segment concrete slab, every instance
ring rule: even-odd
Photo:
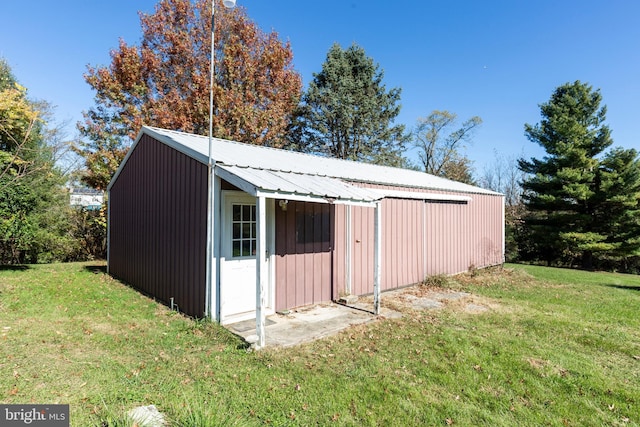
[[[380,318],[395,317],[400,317],[401,313],[387,309],[383,309],[380,316],[376,316],[371,312],[338,304],[331,303],[306,307],[292,311],[286,315],[276,314],[267,318],[265,330],[265,347],[288,347],[315,340],[335,334],[353,325],[374,321]],[[245,339],[250,338],[256,333],[254,320],[226,325],[229,330]],[[253,327],[247,328],[248,322],[252,323]]]
[[[429,292],[429,297],[434,299],[441,300],[457,300],[469,297],[472,294],[465,292],[447,291],[449,292]]]
[[[446,307],[448,303],[459,300],[464,301],[473,296],[466,292],[461,292],[443,289],[433,289],[414,287],[406,288],[384,292],[381,297],[382,304],[380,316],[374,316],[373,311],[373,296],[359,297],[354,303],[348,305],[332,303],[322,304],[300,308],[267,317],[265,323],[266,347],[288,347],[315,340],[335,334],[353,325],[365,323],[384,318],[400,318],[405,310],[437,310]],[[253,319],[225,326],[248,342],[255,342],[256,336],[255,320]],[[488,309],[484,306],[470,302],[463,305],[466,311],[472,313],[482,313]],[[393,311],[390,307],[398,309]]]
[[[432,298],[424,298],[418,297],[414,295],[409,294],[404,297],[410,304],[412,308],[417,309],[437,309],[441,308],[445,305],[436,299]]]

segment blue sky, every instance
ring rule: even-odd
[[[564,83],[580,80],[600,89],[608,109],[608,123],[612,129],[615,145],[640,149],[640,2],[633,0],[568,0],[506,1],[350,0],[344,1],[238,0],[238,5],[246,8],[248,15],[265,31],[275,31],[292,45],[295,68],[301,73],[305,87],[320,68],[332,43],[337,42],[345,48],[356,42],[384,71],[386,88],[402,88],[402,111],[397,121],[411,129],[418,119],[437,109],[457,113],[461,121],[477,114],[484,122],[466,153],[474,162],[479,173],[492,162],[495,152],[508,156],[541,157],[544,153],[524,136],[524,123],[536,124],[540,118],[538,104],[547,101],[555,88]],[[153,12],[156,0],[112,0],[108,2],[89,0],[33,0],[29,2],[5,1],[0,6],[0,56],[8,61],[19,81],[28,88],[30,97],[45,100],[57,106],[56,120],[69,122],[68,137],[76,136],[75,123],[82,118],[81,112],[93,106],[93,93],[82,77],[87,65],[109,65],[109,50],[116,47],[120,37],[132,45],[140,40],[140,27],[137,11]]]

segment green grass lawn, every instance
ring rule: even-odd
[[[128,426],[124,413],[135,406],[155,404],[175,426],[266,425],[334,425],[587,426],[640,426],[640,278],[636,276],[511,265],[505,270],[489,270],[448,280],[448,286],[472,292],[477,302],[490,306],[490,310],[479,314],[467,313],[453,305],[440,311],[410,312],[400,320],[383,320],[352,328],[336,336],[292,348],[247,352],[239,339],[217,324],[193,321],[176,314],[114,280],[90,264],[59,264],[0,270],[0,402],[5,403],[69,403],[72,426]]]

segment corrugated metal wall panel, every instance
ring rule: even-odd
[[[352,273],[352,294],[359,295],[370,293],[369,289],[374,279],[373,273],[374,249],[374,209],[357,206],[352,206]]]
[[[349,208],[344,205],[335,205],[334,210],[333,232],[334,240],[332,261],[333,267],[332,271],[333,295],[339,297],[346,294],[347,276],[346,254],[347,248],[347,233],[346,212]]]
[[[502,263],[501,196],[472,194],[470,203],[425,202],[421,200],[385,199],[382,203],[383,230],[382,253],[382,290],[388,290],[421,282],[427,275],[459,273],[474,267],[478,268]],[[276,309],[290,308],[331,299],[345,293],[347,280],[347,210],[351,209],[351,293],[358,295],[368,294],[373,291],[374,221],[374,208],[355,206],[333,205],[332,255],[328,257],[316,247],[307,254],[295,241],[295,218],[290,212],[295,205],[299,209],[316,209],[319,205],[291,202],[286,214],[277,209],[276,242],[278,253],[276,268],[277,280]],[[403,188],[374,186],[370,184],[366,187],[408,191]],[[441,191],[429,191],[438,194],[448,194]],[[332,287],[334,292],[327,293]]]
[[[109,202],[110,206],[110,273],[142,291],[169,305],[172,296],[182,312],[195,317],[204,317],[206,261],[206,227],[207,167],[144,134],[111,190]]]
[[[417,200],[384,199],[382,203],[382,217],[383,221],[382,230],[382,271],[381,286],[383,290],[394,289],[399,287],[421,282],[425,276],[424,265],[424,243],[421,238],[423,234],[424,223],[423,201]],[[352,249],[353,282],[352,293],[357,294],[364,294],[371,293],[373,289],[373,257],[374,233],[373,226],[374,208],[352,207],[352,227],[354,231]],[[375,188],[395,189],[392,187],[368,186]],[[336,260],[346,258],[337,256]]]
[[[287,210],[283,211],[280,207],[276,207],[276,310],[283,310],[311,304],[329,301],[333,299],[332,279],[335,275],[333,268],[333,251],[334,239],[335,205],[290,201],[287,205]],[[310,243],[299,243],[296,235],[298,226],[297,221],[297,215],[301,215],[305,220],[305,227],[314,237]],[[330,236],[328,241],[319,241],[322,234]],[[321,221],[324,216],[329,221]]]
[[[427,210],[427,231],[426,236],[427,258],[427,275],[448,274],[453,274],[469,270],[471,268],[480,268],[503,263],[502,250],[501,197],[482,195],[474,195],[472,201],[467,204],[443,203],[427,202],[425,206]]]
[[[424,246],[421,237],[423,233],[423,202],[419,200],[386,199],[382,202],[383,232],[382,271],[382,279],[381,284],[383,290],[392,289],[422,281],[424,277],[424,257],[423,250]]]
[[[457,203],[399,199],[385,199],[382,203],[383,214],[382,289],[386,290],[421,282],[427,275],[444,274],[453,274],[466,271],[470,268],[480,268],[503,263],[502,206],[503,198],[497,195],[475,194],[465,194],[473,199],[467,203]],[[373,266],[367,265],[373,258],[373,248],[355,242],[353,248],[354,278],[354,294],[367,294],[373,291]],[[373,243],[373,208],[354,208],[359,214],[353,216],[353,229],[358,230],[359,236]],[[364,187],[419,192],[426,190],[368,184],[358,184]],[[438,194],[462,194],[433,190],[427,192]]]

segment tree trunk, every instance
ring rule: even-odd
[[[584,251],[582,257],[582,268],[585,270],[592,270],[593,268],[593,253],[590,251]]]

